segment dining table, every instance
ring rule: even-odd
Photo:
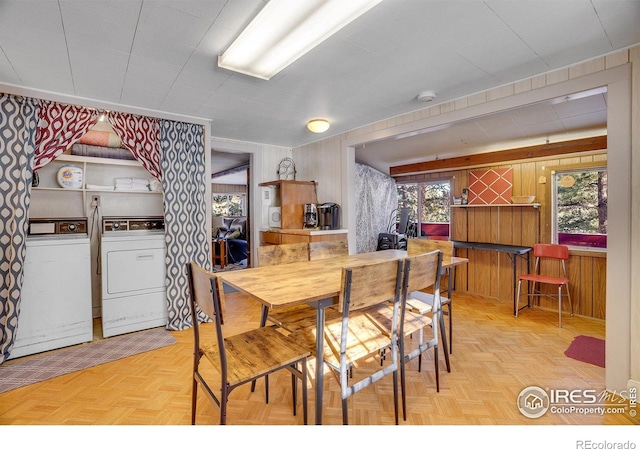
[[[316,337],[315,424],[322,424],[323,385],[324,381],[324,340],[325,308],[337,304],[341,286],[343,268],[406,258],[408,253],[404,250],[392,249],[285,264],[255,267],[239,270],[216,273],[226,285],[244,293],[259,302],[265,311],[305,304],[316,309]],[[457,257],[443,257],[443,270],[468,262],[467,258]],[[440,328],[446,349],[446,339],[442,314],[440,314]],[[448,365],[449,368],[448,351],[444,350]],[[449,282],[449,295],[452,287]]]

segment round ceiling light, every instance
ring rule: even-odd
[[[433,90],[430,90],[421,92],[417,95],[417,99],[422,102],[429,102],[435,99],[436,98],[436,94]]]
[[[328,130],[330,126],[330,124],[327,120],[323,119],[313,119],[308,122],[307,127],[311,132],[318,133],[322,133]]]

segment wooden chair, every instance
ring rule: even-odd
[[[431,348],[434,348],[434,361],[436,380],[436,388],[439,393],[438,335],[437,326],[433,325],[438,322],[441,311],[440,296],[440,277],[442,266],[442,252],[438,250],[405,258],[404,267],[400,316],[404,318],[399,323],[399,338],[401,385],[403,408],[403,417],[406,421],[406,396],[405,365],[418,356],[420,368],[423,353]],[[421,313],[412,312],[407,305],[407,299],[411,292],[429,288],[433,290],[434,304],[431,317]],[[368,312],[372,319],[387,329],[392,318],[391,307],[384,307],[373,308]],[[406,337],[419,333],[419,340],[416,348],[407,353]],[[425,329],[430,330],[430,337],[426,342],[424,338]],[[384,360],[388,348],[385,348],[381,355]]]
[[[434,353],[434,363],[436,379],[436,389],[439,393],[438,333],[437,325],[441,311],[440,290],[440,284],[443,254],[439,249],[428,253],[405,258],[401,306],[404,310],[407,306],[407,300],[412,292],[423,290],[429,288],[433,289],[433,307],[432,314],[433,320],[422,314],[401,310],[401,316],[406,317],[400,323],[401,386],[403,411],[403,417],[406,421],[406,401],[405,364],[418,356],[420,368],[422,353],[433,347]],[[420,337],[417,348],[407,353],[404,336],[413,334],[418,329]],[[424,329],[431,329],[430,339],[424,341]]]
[[[307,327],[315,326],[316,320],[316,311],[307,305],[300,305],[277,310],[268,311],[264,307],[262,311],[263,317],[261,322],[264,326],[267,321],[277,325],[291,333],[295,332]],[[258,262],[259,266],[291,263],[301,261],[307,261],[310,257],[310,243],[293,243],[280,245],[262,246],[258,248]],[[332,252],[342,253],[345,250],[339,245],[335,245],[339,242],[319,242],[324,244],[332,243],[332,245],[314,245],[315,253],[314,257],[325,258]],[[338,309],[334,306],[326,309],[325,313],[328,319],[339,315]]]
[[[224,336],[221,319],[221,305],[225,301],[221,279],[211,272],[206,271],[193,262],[186,265],[188,277],[191,309],[194,337],[194,351],[192,395],[192,424],[195,424],[198,384],[202,387],[207,396],[220,408],[220,424],[226,423],[228,397],[232,390],[239,386],[282,369],[288,369],[292,374],[293,400],[293,412],[296,416],[297,392],[296,378],[301,378],[302,385],[303,421],[307,425],[307,361],[310,351],[289,337],[282,334],[275,327],[262,327],[233,336]],[[200,370],[200,364],[204,356],[220,375],[219,398],[205,380]],[[215,342],[202,342],[201,338],[198,309],[214,320],[216,337]],[[296,368],[299,362],[301,369]]]
[[[569,281],[566,268],[566,262],[569,257],[569,250],[566,245],[552,244],[534,244],[533,254],[535,258],[535,264],[534,273],[520,275],[518,278],[518,285],[516,299],[516,318],[518,315],[522,281],[527,282],[527,297],[529,306],[531,297],[539,298],[543,296],[558,300],[558,307],[559,327],[562,327],[562,299],[565,295],[569,302],[572,317],[573,315],[573,303],[572,305],[569,289]],[[554,273],[545,274],[541,274],[541,266],[545,260],[559,262],[562,270],[562,276],[557,276],[558,270]],[[542,292],[541,290],[536,288],[536,284],[543,284],[557,286],[557,296]],[[561,293],[563,285],[566,290],[566,294]],[[532,287],[530,291],[529,286]]]
[[[346,241],[322,241],[318,242],[313,242],[309,243],[309,260],[316,260],[349,255],[348,244]]]
[[[292,244],[272,245],[259,246],[257,249],[258,257],[258,266],[266,266],[291,263],[309,260],[309,243],[290,243]]]
[[[434,240],[426,239],[408,239],[407,250],[409,256],[425,253],[437,250],[442,251],[444,258],[448,258],[453,257],[454,253],[453,241]],[[427,291],[416,291],[410,293],[407,303],[408,310],[418,313],[425,314],[430,312],[433,304],[434,295]],[[440,297],[442,306],[446,306],[447,310],[441,312],[448,317],[449,325],[449,333],[448,337],[449,343],[449,353],[452,354],[452,334],[453,330],[452,319],[452,301],[448,294]],[[447,276],[451,276],[454,274],[448,270]]]
[[[348,424],[348,409],[347,398],[391,373],[393,379],[395,421],[398,425],[398,384],[399,350],[398,341],[399,329],[398,324],[402,318],[400,305],[404,260],[391,260],[349,268],[343,268],[339,304],[342,317],[326,320],[324,330],[325,342],[323,355],[325,364],[331,369],[340,384],[343,416],[343,424]],[[380,365],[380,369],[361,378],[350,385],[351,369],[357,362],[378,354],[385,348],[391,352],[391,364]],[[294,334],[297,340],[306,341],[310,348],[315,346],[316,328],[306,328]],[[375,311],[388,308],[392,313],[385,319],[374,319]],[[387,302],[391,297],[392,305],[390,309]]]

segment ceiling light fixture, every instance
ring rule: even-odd
[[[424,91],[420,92],[417,96],[417,99],[422,102],[429,102],[435,99],[436,98],[436,94],[435,92],[431,90],[426,90],[428,91]]]
[[[330,126],[330,124],[327,120],[323,119],[313,119],[308,122],[307,127],[311,132],[318,133],[322,133],[328,130]]]
[[[383,0],[270,0],[222,55],[218,56],[218,66],[248,75],[267,80],[351,22]]]

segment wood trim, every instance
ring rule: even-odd
[[[490,164],[499,164],[507,161],[524,160],[535,158],[550,157],[567,154],[607,149],[607,135],[576,140],[532,146],[501,151],[463,156],[391,167],[390,168],[390,176],[396,176],[436,170],[444,170]]]

